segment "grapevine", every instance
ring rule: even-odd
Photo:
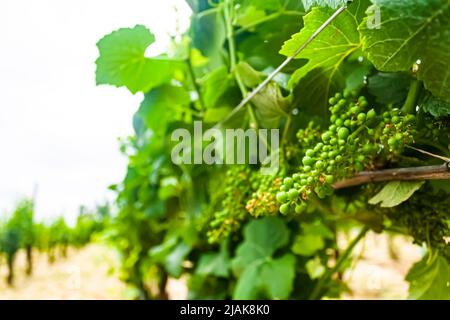
[[[172,40],[171,47],[164,56],[149,57],[144,54],[154,40],[153,33],[143,26],[118,29],[98,42],[97,83],[125,87],[133,93],[140,92],[146,96],[133,118],[135,134],[127,148],[129,161],[127,174],[117,189],[118,215],[113,224],[114,242],[121,255],[124,280],[138,292],[137,298],[166,298],[168,277],[187,278],[188,297],[198,299],[314,299],[342,297],[345,286],[342,276],[354,260],[353,251],[367,233],[388,231],[412,237],[415,244],[424,246],[431,258],[441,261],[439,275],[449,273],[448,179],[450,95],[448,29],[450,6],[445,0],[416,2],[362,0],[335,2],[339,6],[330,8],[330,1],[189,0],[193,12],[190,29]],[[174,143],[173,134],[177,128],[194,138],[197,121],[216,131],[266,129],[281,132],[278,146],[279,164],[268,175],[262,163],[216,163],[212,165],[171,161]],[[410,296],[417,298],[450,298],[450,294],[440,289],[437,273],[425,258],[419,278],[416,265],[406,278],[410,285]],[[377,19],[370,15],[375,3],[389,22],[375,25]],[[210,150],[206,141],[191,144],[201,155]],[[342,235],[351,240],[343,248],[338,240]],[[418,282],[427,288],[426,292],[417,287]],[[247,153],[253,152],[249,146],[243,145]]]

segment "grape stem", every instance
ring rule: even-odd
[[[404,168],[388,169],[376,171],[369,171],[361,172],[349,179],[338,182],[333,185],[334,189],[342,189],[372,182],[395,181],[427,180],[450,180],[450,161],[442,165],[427,166]]]
[[[349,244],[345,250],[340,256],[336,262],[335,266],[332,268],[327,270],[327,272],[322,276],[318,282],[309,298],[311,300],[315,300],[319,298],[323,292],[323,288],[335,273],[339,271],[344,262],[349,258],[353,251],[353,250],[362,238],[363,239],[369,230],[369,227],[364,227],[359,233]]]
[[[189,74],[195,90],[198,96],[198,100],[202,111],[206,110],[206,106],[205,106],[201,91],[196,78],[193,66],[191,60],[191,52],[190,50],[188,59],[186,59],[186,62],[188,69]]]
[[[224,16],[226,25],[227,33],[227,37],[229,50],[230,60],[230,71],[234,74],[236,81],[244,99],[248,96],[248,92],[240,75],[238,70],[236,68],[237,62],[236,51],[236,47],[233,22],[235,12],[234,11],[234,0],[225,0]],[[250,119],[250,127],[258,130],[258,123],[253,109],[250,103],[247,104],[247,106]]]
[[[402,109],[403,112],[407,114],[414,114],[415,112],[416,103],[420,93],[421,89],[421,84],[418,80],[414,79],[411,83],[407,98],[404,105]]]

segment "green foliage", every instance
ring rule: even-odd
[[[96,76],[97,84],[111,84],[119,87],[126,86],[132,93],[141,92],[146,92],[151,89],[165,83],[169,82],[180,63],[162,56],[160,57],[148,58],[144,55],[146,50],[154,41],[154,35],[142,25],[138,25],[132,29],[128,28],[121,29],[106,36],[97,43],[100,53],[100,57],[96,60],[97,67]]]
[[[299,102],[301,108],[309,109],[316,113],[323,114],[328,98],[332,91],[336,91],[344,86],[343,64],[346,58],[357,51],[360,47],[360,37],[357,27],[364,16],[368,1],[356,1],[343,13],[295,58],[298,59],[308,59],[307,64],[293,73],[289,83],[290,87],[295,87],[298,83],[298,91],[295,93],[303,98]],[[332,15],[333,10],[326,8],[315,8],[303,18],[305,26],[299,33],[293,35],[291,39],[284,44],[280,53],[286,56],[290,56]]]
[[[409,199],[413,194],[416,191],[424,184],[424,181],[392,181],[385,185],[381,191],[369,200],[369,204],[375,205],[380,203],[380,206],[385,208],[394,207]]]
[[[448,62],[450,58],[450,5],[447,0],[422,0],[411,2],[407,0],[372,0],[374,6],[382,12],[382,19],[380,28],[370,28],[364,20],[360,28],[363,39],[363,48],[372,62],[378,70],[387,72],[408,71],[412,69],[414,64],[420,61],[416,77],[424,82],[426,88],[436,96],[450,103],[450,66]]]
[[[295,260],[292,255],[286,254],[279,257],[274,257],[275,252],[283,247],[288,243],[289,237],[289,231],[283,221],[277,218],[271,217],[249,223],[244,229],[244,241],[237,249],[236,256],[232,262],[233,271],[238,275],[238,281],[233,296],[236,299],[254,299],[259,297],[284,299],[288,298],[293,286],[292,283],[295,277]]]
[[[410,284],[409,299],[422,300],[432,300],[441,299],[450,300],[450,267],[447,260],[438,255],[434,255],[432,256],[426,255],[422,260],[413,266],[406,277],[406,279]]]
[[[167,56],[147,58],[145,52],[154,39],[151,32],[142,26],[113,32],[98,42],[97,82],[127,87],[132,94],[140,90],[145,96],[133,119],[135,135],[126,139],[121,149],[128,158],[127,175],[116,187],[118,212],[105,232],[107,238],[119,251],[121,258],[121,278],[138,293],[136,298],[165,299],[168,277],[188,278],[189,299],[294,299],[338,297],[346,287],[337,275],[351,265],[351,250],[364,233],[346,250],[338,247],[336,238],[349,231],[349,220],[380,232],[389,225],[413,237],[416,244],[426,243],[428,250],[449,259],[448,244],[448,188],[430,192],[428,184],[391,182],[372,202],[382,202],[382,206],[371,205],[369,201],[380,188],[373,184],[335,191],[335,183],[363,171],[438,163],[410,149],[409,145],[448,156],[450,139],[446,105],[448,89],[446,74],[449,65],[447,16],[448,4],[443,1],[419,1],[412,5],[404,1],[372,1],[382,7],[382,29],[369,29],[367,22],[371,19],[368,0],[355,0],[288,65],[241,110],[230,115],[234,107],[288,56],[292,55],[332,14],[341,1],[237,0],[188,0],[194,12],[189,31],[173,39]],[[194,121],[202,121],[206,127],[247,129],[251,127],[281,129],[280,167],[268,176],[262,174],[260,165],[211,166],[203,165],[176,165],[171,160],[172,143],[169,138],[173,129],[184,128],[193,136]],[[420,286],[439,293],[438,277],[419,277]],[[197,151],[205,151],[208,146],[196,140]],[[414,66],[419,58],[422,64]]]

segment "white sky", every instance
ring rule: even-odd
[[[0,214],[9,211],[22,196],[32,196],[34,184],[38,184],[37,205],[37,219],[48,219],[63,214],[69,221],[73,221],[81,204],[90,206],[105,199],[113,199],[114,194],[106,190],[108,185],[119,182],[123,177],[126,167],[126,159],[120,154],[118,138],[132,133],[132,115],[136,110],[141,99],[140,94],[133,96],[125,89],[106,86],[95,87],[95,63],[98,53],[95,44],[100,38],[114,30],[123,27],[132,27],[138,24],[146,25],[157,37],[156,52],[166,45],[165,34],[175,32],[177,17],[182,17],[180,23],[182,27],[188,24],[189,7],[181,0],[95,0],[91,1],[83,0],[0,0]],[[175,13],[174,5],[178,7],[179,15]]]

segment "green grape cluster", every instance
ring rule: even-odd
[[[275,178],[269,175],[260,175],[257,171],[252,180],[253,191],[255,190],[252,195],[251,199],[247,202],[246,209],[253,217],[257,218],[262,216],[273,215],[278,214],[278,205],[276,199],[276,192],[280,189],[282,182],[282,177],[277,177]]]
[[[408,234],[414,238],[414,242],[420,245],[424,243],[428,244],[432,250],[438,250],[440,254],[450,260],[450,198],[447,192],[441,190],[436,192],[426,185],[424,188],[418,191],[407,201],[396,207],[388,209],[379,209],[397,226],[406,228]]]
[[[241,222],[247,217],[246,205],[246,201],[250,196],[252,192],[251,178],[253,173],[251,168],[243,166],[231,166],[226,173],[225,186],[224,190],[222,190],[223,196],[220,202],[220,210],[215,210],[211,221],[209,224],[209,230],[207,234],[208,240],[211,243],[216,242],[222,238],[228,236],[240,228]]]
[[[296,137],[298,142],[298,146],[297,147],[301,152],[302,155],[304,155],[308,149],[309,149],[316,145],[321,139],[321,130],[320,126],[315,123],[314,121],[310,121],[305,129],[301,129],[297,132]]]
[[[325,198],[333,193],[333,183],[337,181],[351,176],[373,165],[375,158],[383,155],[387,160],[401,153],[405,145],[413,141],[413,135],[415,119],[413,115],[402,116],[398,109],[392,109],[380,114],[370,107],[365,97],[356,98],[348,93],[343,94],[338,93],[329,100],[331,116],[330,125],[326,131],[321,134],[321,141],[305,151],[300,170],[290,177],[285,178],[279,192],[275,195],[280,205],[280,212],[285,215],[291,212],[300,213],[304,212],[307,206],[305,202],[313,193],[320,198]],[[304,143],[314,142],[315,134],[309,139],[304,139],[303,130],[299,136]]]
[[[381,137],[381,144],[389,149],[389,158],[397,157],[399,155],[403,152],[404,146],[414,141],[413,137],[415,133],[412,126],[415,121],[415,117],[412,115],[407,115],[403,118],[399,109],[395,109],[388,111],[384,112],[382,116],[383,120],[380,124],[384,126]]]

